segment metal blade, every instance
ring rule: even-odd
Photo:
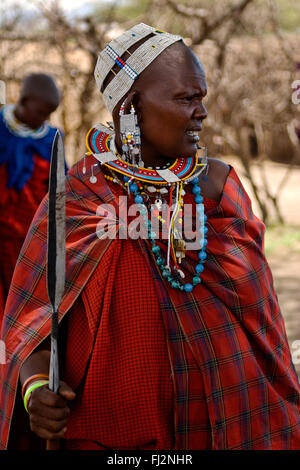
[[[66,259],[65,236],[65,158],[63,142],[59,131],[57,131],[53,142],[52,151],[50,172],[49,191],[48,226],[48,242],[47,265],[47,287],[49,299],[53,307],[52,319],[51,344],[51,353],[49,379],[49,388],[57,393],[59,385],[58,358],[57,340],[58,324],[58,310],[64,292],[65,284],[65,269]]]
[[[66,254],[65,243],[65,167],[64,148],[62,139],[58,130],[53,141],[50,173],[49,192],[48,229],[48,241],[47,286],[49,299],[55,310],[57,310],[59,306],[64,290],[65,284],[65,258]]]

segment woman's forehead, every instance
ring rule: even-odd
[[[149,70],[144,80],[141,80],[141,89],[144,90],[148,88],[156,87],[158,91],[164,92],[165,90],[174,93],[180,93],[180,91],[188,88],[200,92],[204,95],[207,88],[204,69],[200,61],[192,55],[180,56],[169,55],[165,54],[165,57],[158,58],[158,59]]]

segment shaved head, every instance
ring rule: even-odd
[[[134,90],[142,94],[146,88],[154,85],[167,86],[173,76],[179,72],[191,67],[199,70],[205,80],[205,73],[203,65],[194,52],[182,41],[177,41],[164,50],[140,75],[131,88],[116,106],[113,112],[113,117],[117,117],[121,104]],[[148,37],[135,44],[130,50],[131,53],[142,44]],[[125,61],[130,54],[124,54],[124,59]],[[114,77],[110,74],[108,82]]]
[[[57,87],[53,78],[49,75],[41,73],[34,73],[36,74],[31,74],[26,77],[25,78],[22,83],[20,97],[20,101],[29,98],[35,98],[40,99],[54,107],[58,107],[60,100],[60,93]]]
[[[183,41],[178,41],[167,48],[144,70],[140,76],[136,81],[133,86],[133,88],[137,87],[138,88],[146,81],[159,79],[162,72],[172,73],[172,71],[176,70],[182,67],[189,67],[192,63],[202,69],[204,76],[204,68],[202,64],[196,55],[189,47],[185,45]]]
[[[35,73],[29,75],[23,80],[19,99],[14,112],[18,120],[26,124],[31,128],[36,129],[40,127],[50,116],[57,108],[60,102],[61,96],[53,78],[49,75],[42,73]]]

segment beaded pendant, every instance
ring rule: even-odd
[[[130,183],[129,176],[124,176],[123,181],[128,184],[130,192],[134,195],[134,201],[137,205],[140,213],[144,219],[144,223],[147,229],[149,238],[152,246],[151,249],[156,261],[157,265],[161,271],[161,276],[168,281],[172,288],[181,290],[188,293],[192,291],[196,285],[201,284],[201,274],[204,270],[204,266],[207,256],[206,252],[207,240],[207,229],[206,224],[207,218],[204,212],[204,205],[198,178],[194,178],[191,182],[193,187],[192,191],[195,199],[197,216],[200,223],[200,235],[198,257],[198,262],[195,267],[195,272],[191,282],[183,283],[182,278],[186,278],[184,274],[178,266],[177,261],[181,264],[181,260],[185,255],[185,244],[184,240],[179,240],[175,241],[173,249],[175,256],[173,256],[174,265],[171,269],[169,257],[169,248],[168,250],[167,259],[165,258],[156,242],[157,235],[153,230],[151,220],[148,219],[148,209],[136,183]],[[172,244],[169,239],[168,247],[172,248]]]

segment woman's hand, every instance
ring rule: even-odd
[[[30,420],[30,424],[31,430],[41,438],[49,440],[54,440],[63,438],[66,431],[67,420],[70,413],[70,410],[68,406],[68,401],[73,400],[76,396],[72,389],[64,382],[61,381],[59,389],[57,394],[49,390],[47,385],[42,386],[32,391],[28,405],[28,409]]]

